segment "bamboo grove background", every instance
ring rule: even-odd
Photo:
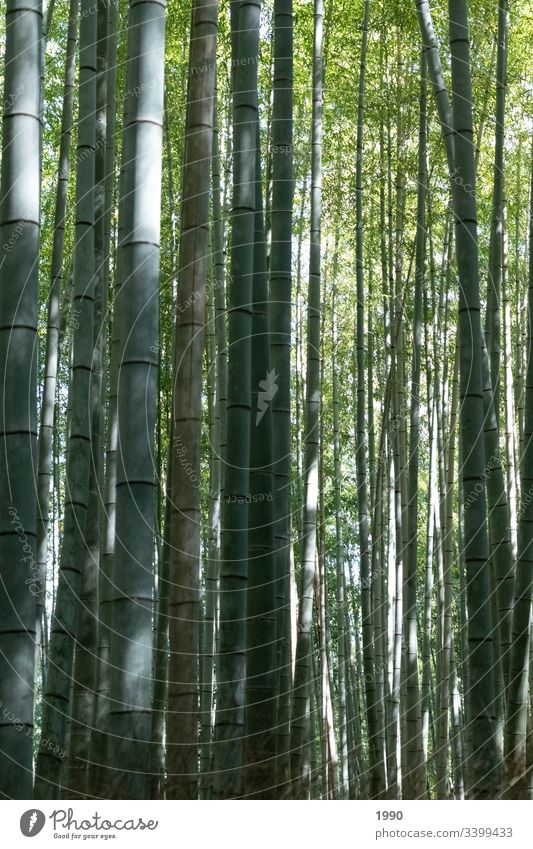
[[[375,2],[362,0],[244,0],[48,0],[7,0],[1,34],[4,54],[0,240],[0,792],[2,798],[247,798],[396,799],[531,798],[533,791],[533,696],[531,624],[533,565],[533,421],[532,8],[530,0]]]

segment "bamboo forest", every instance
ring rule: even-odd
[[[1,23],[3,96],[0,226],[0,799],[529,800],[533,789],[533,0],[47,0],[5,0]]]

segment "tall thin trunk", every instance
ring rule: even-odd
[[[528,735],[528,697],[531,625],[531,610],[533,586],[533,536],[531,531],[533,520],[533,501],[531,497],[533,458],[533,170],[532,166],[531,197],[532,206],[529,225],[529,270],[527,360],[524,436],[524,448],[522,457],[521,476],[522,502],[519,524],[519,545],[516,569],[515,590],[512,623],[512,638],[508,692],[508,709],[505,738],[505,756],[507,795],[511,798],[529,799],[529,784],[527,751]]]
[[[517,536],[517,482],[516,465],[518,454],[516,423],[512,353],[513,349],[512,342],[511,308],[510,299],[508,257],[507,205],[504,197],[503,208],[502,238],[503,242],[501,280],[502,298],[504,374],[504,433],[506,464],[507,498],[509,509],[509,529],[510,535],[512,564],[516,563],[518,541]]]
[[[293,119],[293,0],[274,0],[274,62],[272,128],[272,190],[270,267],[269,271],[271,367],[278,376],[278,390],[272,402],[275,525],[274,536],[277,564],[278,742],[277,778],[278,794],[283,795],[290,779],[290,692],[291,688],[290,625],[290,512],[291,384],[292,214],[294,184],[292,147]]]
[[[214,313],[213,317],[214,349],[210,366],[214,388],[213,424],[211,430],[211,444],[210,515],[209,519],[210,535],[210,544],[205,578],[206,608],[203,627],[202,654],[202,674],[200,748],[200,779],[203,798],[210,793],[210,771],[212,763],[212,735],[214,674],[215,626],[220,545],[221,494],[223,488],[221,456],[226,410],[227,376],[227,361],[225,293],[224,230],[221,202],[219,135],[217,102],[215,95],[214,108],[212,175],[212,239],[214,282],[215,288],[213,302]]]
[[[308,728],[309,743],[312,747],[311,762],[311,798],[318,798],[314,788],[318,783],[319,771],[321,776],[322,798],[333,799],[338,798],[337,789],[338,760],[335,736],[332,695],[331,644],[331,630],[329,626],[330,609],[326,562],[326,549],[325,540],[326,522],[325,489],[325,462],[324,449],[325,443],[324,422],[325,352],[325,341],[327,277],[325,273],[322,278],[322,302],[325,308],[321,310],[320,359],[320,404],[319,419],[320,423],[318,498],[317,550],[317,568],[315,576],[315,604],[316,618],[314,630],[318,653],[313,645],[313,659],[319,661],[319,672],[315,679],[315,691],[317,695],[319,738],[320,736],[320,770],[313,770],[313,754],[319,752],[319,747],[314,743],[313,728]],[[327,269],[327,255],[328,249],[326,244],[325,265]],[[308,768],[307,762],[304,762],[304,776]]]
[[[0,798],[29,799],[32,795],[32,766],[36,601],[41,592],[42,580],[36,560],[37,500],[35,494],[34,470],[36,461],[37,397],[37,339],[40,201],[40,86],[42,13],[40,0],[32,0],[23,8],[14,0],[8,0],[6,11],[0,223],[0,238],[3,248],[0,270],[0,361],[2,365],[0,401],[0,606],[2,613],[0,632],[0,702],[3,708],[0,723]]]
[[[210,169],[206,165],[212,156],[218,0],[195,0],[192,16],[182,197],[175,349],[174,361],[172,475],[169,579],[170,583],[169,614],[169,645],[170,653],[167,728],[167,798],[195,799],[198,795],[199,666],[200,576],[200,448],[202,392],[202,361],[208,266]]]
[[[165,797],[166,760],[165,755],[165,724],[168,699],[169,638],[169,603],[170,511],[171,504],[170,495],[172,484],[171,452],[172,448],[172,433],[169,433],[169,451],[163,531],[157,583],[157,614],[155,626],[154,666],[153,681],[151,738],[152,790],[151,798],[157,799]]]
[[[363,145],[363,128],[366,60],[370,3],[366,0],[363,19],[358,96],[356,158],[356,262],[357,308],[356,331],[357,366],[356,457],[361,585],[362,589],[362,624],[364,676],[366,692],[367,722],[369,741],[369,798],[382,798],[385,788],[384,766],[379,748],[374,660],[374,651],[371,614],[368,483],[367,478],[367,448],[366,444],[365,401],[365,314],[363,248],[363,175],[362,167]]]
[[[218,798],[235,797],[243,793],[242,772],[244,745],[244,687],[246,675],[245,651],[246,586],[247,576],[249,467],[250,459],[252,290],[254,250],[256,129],[258,118],[257,72],[259,28],[261,0],[241,5],[238,0],[232,0],[233,132],[233,196],[231,270],[232,277],[229,291],[227,441],[222,473],[224,478],[220,574],[220,618],[217,660],[217,699],[214,754],[214,796]]]
[[[463,714],[457,680],[457,667],[453,644],[452,645],[451,699],[451,722],[452,726],[450,734],[451,751],[453,770],[453,795],[455,799],[464,799],[463,749],[462,740],[462,732]]]
[[[98,576],[100,564],[100,500],[103,482],[102,408],[103,402],[103,375],[105,367],[107,296],[108,279],[106,253],[106,177],[107,95],[108,9],[107,2],[100,0],[97,12],[97,52],[95,162],[95,294],[94,317],[94,351],[91,380],[91,465],[85,535],[86,542],[78,617],[70,729],[68,787],[71,794],[76,793],[83,797],[89,793],[89,774],[91,729],[94,712],[94,698],[97,684],[98,610]]]
[[[481,333],[475,190],[466,192],[464,186],[475,186],[473,151],[472,110],[468,24],[466,0],[450,0],[449,7],[453,94],[454,154],[456,173],[461,182],[454,183],[454,202],[457,263],[459,276],[459,340],[463,498],[469,509],[464,512],[464,539],[469,617],[469,647],[471,704],[472,714],[470,718],[472,745],[468,755],[470,763],[470,785],[468,789],[470,798],[493,798],[498,795],[495,705],[495,680],[490,597],[490,579],[484,470],[485,460],[483,425],[484,420],[480,337]]]
[[[260,157],[260,135],[258,122],[257,129],[256,164],[253,299],[251,384],[252,396],[251,442],[250,465],[250,497],[248,543],[247,631],[246,672],[246,725],[244,790],[247,798],[271,798],[275,793],[276,771],[276,561],[274,553],[274,540],[272,411],[270,400],[277,392],[276,374],[270,369],[270,347],[268,309],[268,287]]]
[[[454,362],[453,383],[448,430],[442,448],[445,453],[445,466],[444,497],[442,501],[444,520],[442,539],[443,554],[442,559],[442,602],[440,643],[438,647],[439,655],[439,670],[436,697],[437,750],[436,757],[437,782],[436,787],[437,798],[444,799],[449,798],[449,761],[451,686],[453,640],[452,627],[452,589],[453,547],[453,520],[455,465],[455,448],[458,390],[458,358],[456,353]]]
[[[487,348],[490,358],[490,365],[496,417],[499,422],[501,323],[501,284],[503,236],[504,151],[505,133],[504,128],[507,75],[507,49],[509,26],[509,0],[498,0],[498,24],[496,70],[495,148],[493,172],[493,192],[491,226],[490,230],[487,298],[487,314],[485,334]]]
[[[509,24],[509,11],[508,0],[499,0],[496,66],[496,114],[492,209],[490,233],[485,334],[486,351],[482,352],[483,360],[486,419],[485,428],[485,443],[488,505],[489,511],[489,536],[495,582],[497,629],[495,633],[495,646],[498,676],[503,683],[496,692],[498,723],[497,745],[499,757],[503,758],[503,717],[505,709],[505,688],[507,680],[508,656],[511,634],[511,609],[513,598],[513,573],[516,554],[516,536],[514,554],[511,535],[510,509],[511,505],[501,462],[498,435],[500,412],[501,295],[503,280],[504,232],[504,128],[507,75],[507,48]],[[510,372],[504,362],[505,375]]]
[[[60,351],[60,306],[64,275],[63,271],[67,197],[70,165],[70,156],[78,16],[78,0],[71,0],[69,11],[69,21],[66,52],[60,142],[51,264],[43,390],[39,429],[37,482],[38,512],[37,537],[37,560],[40,576],[41,587],[38,599],[36,626],[36,647],[46,644],[45,596],[48,549],[50,483],[52,474],[52,448],[56,391]],[[42,637],[38,632],[43,629]]]
[[[303,462],[301,446],[302,422],[302,411],[304,406],[303,395],[304,382],[303,377],[303,315],[302,292],[302,263],[304,228],[304,219],[305,203],[307,194],[308,176],[306,171],[302,184],[300,198],[298,233],[296,264],[296,318],[295,361],[295,434],[296,500],[296,528],[299,539],[303,533]]]
[[[110,634],[109,791],[110,798],[147,798],[150,787],[144,764],[150,763],[153,584],[155,518],[154,441],[157,394],[157,354],[154,343],[158,336],[158,306],[159,256],[165,6],[152,0],[132,1],[129,8],[126,106],[127,120],[122,132],[124,152],[123,202],[119,211],[121,234],[118,249],[123,264],[124,282],[117,293],[115,316],[119,323],[120,352],[117,385],[118,439],[119,451],[116,490],[116,541],[112,573],[113,593]]]
[[[427,523],[424,598],[422,670],[422,687],[421,700],[423,747],[425,761],[427,766],[429,758],[430,721],[430,695],[433,683],[431,660],[432,630],[432,603],[433,591],[434,541],[435,537],[434,530],[436,514],[435,480],[436,476],[436,403],[432,397],[430,417],[429,478],[428,485],[429,499]]]
[[[418,508],[418,478],[420,421],[420,390],[423,292],[425,283],[426,205],[426,127],[427,123],[426,106],[425,62],[422,56],[421,63],[419,122],[418,181],[415,284],[414,295],[413,338],[411,389],[412,397],[410,419],[408,519],[406,569],[404,580],[404,621],[406,652],[405,662],[406,682],[406,717],[405,762],[408,772],[405,776],[404,798],[426,798],[427,780],[423,754],[418,664],[417,615]]]
[[[489,66],[489,70],[487,74],[487,81],[483,97],[480,114],[480,121],[476,138],[476,144],[474,166],[477,174],[479,160],[484,133],[488,115],[488,105],[492,87],[493,75],[495,67],[497,52],[497,40],[494,40],[493,42]]]
[[[91,745],[92,757],[90,782],[92,795],[105,795],[106,779],[105,769],[107,746],[106,724],[108,717],[109,673],[109,633],[110,611],[112,596],[111,570],[115,539],[116,478],[117,444],[117,382],[119,349],[118,320],[113,309],[113,315],[109,355],[108,382],[108,406],[105,445],[105,469],[103,485],[103,509],[104,517],[101,546],[101,557],[98,581],[98,654],[97,677]],[[104,270],[106,293],[110,296],[110,277],[112,238],[112,217],[114,201],[116,102],[118,34],[118,0],[111,0],[108,6],[106,105],[106,157],[104,237]],[[120,286],[120,276],[115,266],[113,308],[116,303],[116,295]]]
[[[322,170],[323,59],[322,54],[324,7],[323,0],[315,0],[314,9],[313,80],[311,205],[311,219],[307,335],[307,367],[304,434],[305,453],[303,473],[304,479],[304,509],[301,563],[301,584],[291,722],[291,776],[293,783],[293,797],[305,798],[308,792],[304,774],[304,766],[307,759],[307,717],[309,713],[311,695],[310,684],[312,645],[313,598],[317,552],[317,527],[320,387],[320,327],[321,259]]]
[[[94,232],[95,206],[94,202],[96,105],[96,15],[91,13],[91,0],[84,0],[80,6],[79,68],[80,96],[78,127],[74,272],[72,361],[70,395],[72,403],[68,449],[63,533],[57,594],[51,629],[49,664],[43,708],[40,749],[37,757],[36,794],[42,798],[57,798],[62,760],[66,754],[66,740],[75,639],[85,548],[85,524],[88,504],[91,457],[91,422],[90,391],[94,344]]]
[[[217,354],[214,292],[209,290],[206,306],[205,346],[207,397],[207,420],[209,439],[209,500],[202,589],[203,601],[203,618],[200,626],[199,649],[199,768],[199,792],[202,799],[209,798],[210,789],[209,774],[211,769],[213,700],[214,688],[215,615],[217,595],[217,581],[220,514],[220,499],[219,422],[217,404]],[[213,157],[218,158],[213,146]],[[213,117],[216,122],[216,106]],[[213,221],[210,232],[213,237]],[[215,263],[213,250],[213,268]]]
[[[491,798],[498,795],[495,699],[495,678],[490,597],[490,569],[488,548],[485,473],[485,450],[483,434],[483,402],[480,333],[481,335],[474,161],[473,150],[472,107],[467,10],[465,0],[450,0],[449,9],[453,99],[453,116],[442,70],[428,0],[416,1],[425,53],[445,146],[456,221],[457,264],[459,275],[459,316],[460,364],[462,496],[465,508],[463,514],[468,619],[470,715],[467,719],[470,735],[467,758],[468,794],[471,798]]]
[[[340,439],[339,390],[338,338],[336,296],[336,282],[338,258],[338,247],[336,245],[334,263],[334,286],[332,298],[332,392],[333,414],[334,468],[335,513],[335,540],[337,627],[338,700],[339,758],[339,798],[348,799],[349,787],[348,756],[348,736],[347,675],[347,636],[345,628],[345,593],[344,552],[342,518],[341,447]]]

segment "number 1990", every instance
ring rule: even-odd
[[[381,811],[377,811],[376,814],[378,820],[382,820],[384,821],[388,820],[393,821],[401,821],[403,818],[403,813],[401,810],[397,811],[391,810],[385,810]]]

